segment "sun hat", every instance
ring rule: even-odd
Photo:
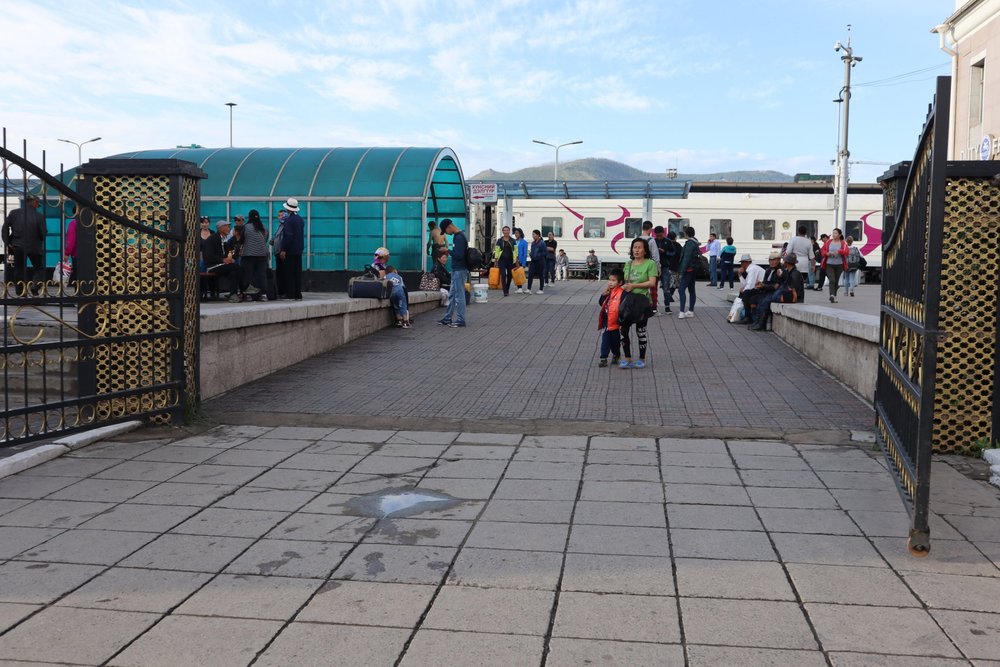
[[[286,210],[293,212],[298,212],[299,208],[299,204],[296,198],[288,198],[283,207]]]
[[[375,257],[383,256],[389,256],[390,252],[387,248],[383,247],[378,247],[374,252]]]
[[[770,260],[779,259],[781,258],[781,254],[779,250],[772,250],[769,254],[768,258],[769,262]]]
[[[743,254],[740,259],[740,262],[753,262],[752,258],[750,254]]]
[[[784,262],[789,265],[793,265],[797,264],[797,255],[793,252],[788,252],[784,258]]]
[[[223,219],[216,222],[216,227],[225,226],[230,228],[231,224],[228,220]]]

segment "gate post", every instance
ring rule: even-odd
[[[207,175],[193,163],[174,159],[152,160],[104,159],[90,161],[79,168],[78,194],[135,225],[116,222],[84,208],[78,216],[78,249],[77,266],[81,299],[79,325],[83,334],[94,341],[80,358],[80,396],[95,396],[93,421],[99,422],[122,418],[130,414],[153,413],[152,420],[178,422],[196,413],[199,403],[199,332],[198,213],[200,205],[200,180]]]

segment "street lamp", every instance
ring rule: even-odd
[[[97,138],[90,139],[83,142],[77,142],[66,139],[57,139],[58,141],[72,144],[76,146],[78,150],[78,166],[82,165],[82,147],[83,145],[101,140],[101,137],[95,137]]]
[[[573,145],[582,144],[582,140],[573,141],[557,145],[536,139],[532,142],[539,144],[548,146],[555,149],[555,163],[553,185],[555,190],[558,179],[559,157],[559,152],[562,147]]]
[[[233,145],[233,107],[237,106],[237,103],[232,102],[228,102],[224,104],[229,107],[230,114],[229,121],[230,146],[232,149]]]
[[[838,181],[836,225],[843,233],[846,226],[848,185],[849,181],[848,167],[849,159],[848,139],[849,113],[851,94],[851,69],[858,63],[862,61],[862,57],[854,55],[849,37],[847,46],[838,41],[835,45],[835,52],[844,52],[840,59],[844,62],[844,74],[845,80],[840,99],[842,99],[842,121],[840,125],[841,134],[838,155]],[[848,32],[852,26],[848,25]]]

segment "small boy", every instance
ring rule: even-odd
[[[619,363],[621,348],[621,337],[618,313],[621,300],[623,294],[624,274],[621,269],[615,268],[610,271],[607,285],[600,298],[601,311],[599,317],[599,328],[603,329],[599,366],[608,367],[608,354],[613,351],[612,366]]]
[[[408,310],[407,296],[402,277],[400,275],[394,267],[390,265],[385,268],[386,274],[384,279],[392,284],[392,290],[390,296],[390,303],[394,310],[396,321],[396,326],[402,328],[411,328],[410,320]]]

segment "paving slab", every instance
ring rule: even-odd
[[[241,574],[219,574],[184,602],[174,613],[184,615],[209,616],[286,621],[292,618],[303,604],[319,589],[323,582],[319,579],[291,578],[275,576],[257,576]]]
[[[904,539],[896,538],[877,538],[873,541],[879,551],[895,570],[904,571],[983,576],[992,577],[1000,577],[1000,568],[974,544],[963,540],[933,540],[931,552],[925,558],[913,558],[909,553]]]
[[[670,596],[676,594],[673,577],[672,562],[669,558],[652,556],[583,554],[579,553],[566,553],[565,564],[562,585],[562,590],[601,593],[619,593],[637,595],[647,595]]]
[[[37,605],[6,603],[0,603],[0,633],[6,632],[10,628],[40,609],[42,605]]]
[[[667,503],[674,504],[716,505],[731,506],[743,506],[750,505],[751,501],[744,487],[731,485],[686,484],[672,483],[664,487]]]
[[[327,578],[340,563],[353,547],[353,543],[342,543],[323,541],[307,541],[272,539],[263,539],[254,543],[251,547],[241,554],[225,568],[225,573],[256,575],[269,575],[291,577]]]
[[[797,649],[817,649],[817,644],[804,614],[798,604],[787,602],[721,599],[681,598],[681,612],[684,618],[685,636],[688,642],[698,644]],[[760,619],[769,619],[767,624],[760,623]]]
[[[532,590],[519,590],[446,585],[439,591],[421,627],[431,629],[542,636],[546,634],[554,600],[554,593],[550,591]]]
[[[540,665],[544,649],[543,638],[538,636],[512,635],[445,631],[422,628],[415,635],[400,663],[400,667],[458,667],[466,665],[476,665],[480,667],[509,667],[513,665]]]
[[[0,525],[45,528],[73,528],[113,507],[114,503],[73,501],[65,500],[61,501],[43,500],[31,502],[0,517]]]
[[[386,545],[361,545],[354,550],[332,574],[335,579],[425,584],[439,584],[444,578],[456,552],[454,548],[440,547]]]
[[[27,604],[48,604],[99,574],[105,568],[91,565],[38,563],[25,561],[8,561],[0,565],[0,602]]]
[[[675,562],[677,571],[677,583],[680,595],[686,597],[700,597],[792,601],[796,600],[795,594],[789,584],[785,571],[779,563],[762,561],[741,561],[681,558],[677,558]]]
[[[470,547],[564,552],[569,524],[556,524],[488,521],[482,520],[477,523],[466,543]]]
[[[906,572],[902,574],[906,581],[930,608],[964,611],[976,611],[992,613],[1000,613],[1000,578],[950,574],[942,574],[918,572]]]
[[[766,665],[770,667],[822,667],[828,664],[821,653],[799,650],[787,650],[695,645],[687,645],[688,667],[716,667],[722,665]]]
[[[296,618],[297,622],[332,623],[352,625],[414,628],[428,607],[437,589],[431,585],[404,584],[377,582],[335,580],[324,583]]]
[[[182,602],[211,579],[211,575],[203,573],[112,567],[56,602],[58,606],[145,612],[164,614]]]
[[[460,552],[448,577],[448,583],[453,584],[492,588],[547,590],[555,590],[559,582],[563,563],[563,554],[554,552],[490,549],[465,547]]]
[[[164,534],[118,564],[122,566],[215,573],[221,570],[252,543],[251,539],[230,537]]]
[[[254,657],[281,628],[282,623],[275,621],[171,615],[163,619],[111,661],[110,665],[125,667],[171,667],[175,665],[248,664]],[[178,641],[178,637],[183,637],[185,641]]]
[[[749,507],[713,505],[682,504],[684,505],[669,505],[668,510],[668,516],[671,528],[694,528],[710,530],[727,530],[762,531],[763,527],[754,509]]]
[[[568,552],[579,553],[654,556],[670,556],[670,547],[668,530],[660,528],[621,526],[587,525],[579,524],[573,526],[568,547]]]
[[[13,527],[0,527],[0,560],[10,559],[22,552],[45,542],[61,533],[65,529],[51,528]]]
[[[771,536],[783,562],[880,567],[885,567],[885,562],[877,551],[866,538],[854,536],[826,535],[795,533],[776,533]]]
[[[550,642],[548,655],[545,662],[546,667],[572,667],[595,664],[611,666],[630,667],[640,665],[653,665],[667,667],[681,667],[685,665],[684,652],[680,645],[663,644],[640,642],[629,642],[586,639],[577,639],[554,637]]]
[[[159,616],[152,614],[102,610],[53,607],[45,609],[0,637],[0,656],[12,660],[80,664],[101,664],[157,621]]]
[[[670,532],[673,543],[674,556],[678,558],[697,558],[739,560],[778,560],[767,534],[762,532],[682,529],[671,528]]]
[[[410,630],[358,626],[354,625],[348,626],[295,622],[286,627],[254,664],[269,667],[287,667],[291,665],[328,665],[333,657],[348,656],[358,665],[391,665],[396,660],[409,636]]]
[[[666,519],[663,505],[656,503],[622,502],[601,501],[601,502],[580,500],[576,505],[572,520],[577,524],[587,524],[617,526],[642,526],[660,528],[666,528]]]
[[[931,614],[950,638],[965,655],[974,659],[990,660],[1000,657],[1000,614],[986,614],[979,612],[969,612],[938,610],[931,610]]]
[[[680,643],[680,631],[676,597],[642,596],[577,592],[564,592],[559,597],[553,630],[553,637],[562,637],[660,643]]]
[[[852,606],[823,604],[805,604],[806,609],[824,648],[830,651],[850,651],[907,655],[943,657],[961,657],[952,643],[925,610],[904,608]]]
[[[155,533],[105,530],[68,530],[44,543],[22,552],[16,557],[21,560],[54,563],[71,563],[105,565],[110,565],[124,558],[158,537]]]
[[[860,605],[904,607],[919,607],[920,603],[907,588],[896,573],[886,568],[871,568],[867,567],[796,564],[787,564],[788,572],[803,602],[819,602]]]

